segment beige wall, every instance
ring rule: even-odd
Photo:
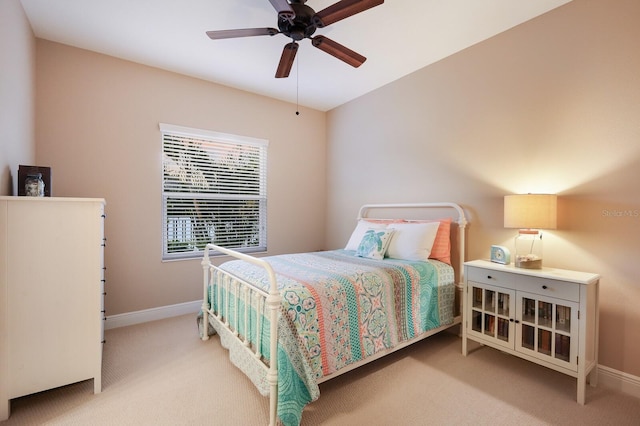
[[[19,0],[0,0],[0,136],[0,195],[12,195],[17,192],[17,172],[19,164],[31,165],[35,160],[35,142],[34,131],[35,109],[35,39]]]
[[[268,245],[270,254],[321,249],[324,239],[326,113],[305,109],[297,116],[293,105],[199,80],[47,41],[37,40],[37,162],[51,165],[54,178],[52,189],[55,196],[104,197],[107,201],[106,237],[107,292],[106,303],[107,315],[111,315],[202,299],[201,268],[198,260],[161,263],[161,139],[158,123],[165,123],[265,139],[269,140],[268,158]]]
[[[502,223],[503,195],[514,193],[549,192],[560,194],[559,229],[545,233],[545,265],[601,273],[600,364],[640,377],[640,245],[640,178],[640,3],[636,0],[576,0],[566,5],[331,111],[328,115],[328,185],[327,247],[342,247],[353,226],[358,205],[368,202],[455,201],[465,206],[470,215],[467,258],[488,258],[490,244],[513,245],[514,230],[504,230]]]

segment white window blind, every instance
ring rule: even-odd
[[[163,149],[163,260],[201,257],[205,244],[211,243],[245,252],[265,251],[267,247],[266,238],[266,178],[268,141],[264,140],[182,127],[160,123]]]

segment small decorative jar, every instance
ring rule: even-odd
[[[515,239],[515,251],[516,249],[514,264],[516,267],[530,269],[542,269],[542,234],[537,230],[527,230],[521,229]]]
[[[25,195],[28,196],[44,197],[44,182],[42,178],[42,173],[32,174],[26,176],[25,183]]]

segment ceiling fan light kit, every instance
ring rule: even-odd
[[[313,46],[333,56],[354,67],[358,67],[366,61],[365,57],[325,36],[320,35],[312,37],[316,30],[334,23],[384,3],[384,0],[342,0],[316,13],[313,9],[305,4],[307,0],[268,0],[278,14],[278,29],[268,27],[243,29],[208,31],[206,33],[208,37],[214,40],[232,38],[282,34],[293,40],[284,46],[275,76],[277,78],[285,78],[289,76],[298,48],[297,42],[306,38],[310,39]]]

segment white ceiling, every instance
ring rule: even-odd
[[[291,40],[283,35],[217,40],[210,40],[204,33],[208,30],[265,27],[277,27],[277,13],[267,0],[21,0],[36,37],[53,41],[164,69],[325,111],[340,105],[461,50],[566,3],[571,0],[388,0],[381,5],[318,30],[315,35],[322,34],[367,57],[367,61],[356,69],[313,47],[308,39],[303,40],[289,78],[276,80],[274,76],[283,46]],[[338,0],[309,0],[306,4],[318,12]]]

